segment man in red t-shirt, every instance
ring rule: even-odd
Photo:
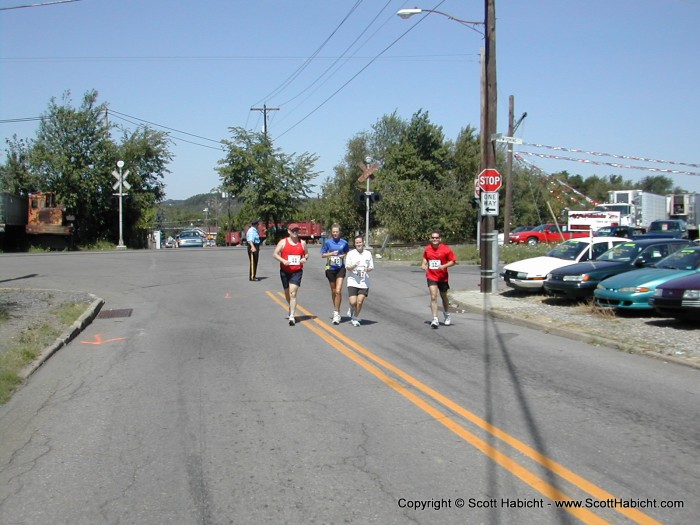
[[[303,274],[303,266],[309,256],[307,247],[305,242],[299,238],[299,225],[295,223],[291,223],[288,227],[289,236],[278,243],[273,253],[273,257],[280,262],[280,277],[284,289],[285,297],[289,305],[289,315],[288,320],[290,326],[295,326],[295,312],[297,300],[297,293],[300,286]]]
[[[433,231],[430,236],[430,243],[425,249],[423,255],[422,268],[426,271],[426,275],[431,301],[431,310],[433,318],[430,324],[432,328],[437,329],[439,325],[437,299],[438,291],[442,299],[444,318],[444,324],[447,326],[451,324],[451,320],[449,310],[449,302],[447,293],[449,289],[448,278],[448,268],[456,264],[456,257],[451,248],[445,244],[441,244],[441,234],[437,231]]]

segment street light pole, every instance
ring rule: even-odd
[[[120,160],[117,162],[118,172],[118,185],[119,207],[119,238],[117,248],[122,249],[126,248],[123,241],[123,207],[122,203],[124,192],[123,193],[124,181],[124,176],[122,173],[122,169],[124,165],[124,161]]]
[[[469,26],[474,30],[479,32],[474,26],[483,24],[485,44],[482,67],[481,94],[481,124],[482,128],[481,137],[482,144],[481,159],[481,171],[496,168],[495,144],[494,140],[496,133],[497,121],[496,42],[496,31],[495,0],[484,0],[484,22],[475,22],[458,19],[440,11],[417,8],[400,9],[397,13],[400,17],[405,18],[422,13],[435,13]],[[480,218],[480,235],[481,269],[480,288],[482,293],[492,293],[497,275],[497,269],[494,264],[494,254],[497,244],[497,235],[495,231],[495,217],[485,215]]]

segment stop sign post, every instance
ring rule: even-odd
[[[477,182],[478,186],[482,192],[487,192],[491,193],[496,192],[502,187],[502,178],[499,172],[495,169],[485,169],[478,175]]]

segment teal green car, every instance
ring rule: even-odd
[[[594,292],[596,302],[600,307],[641,310],[652,310],[649,300],[654,294],[656,287],[673,279],[700,272],[700,246],[690,246],[679,250],[661,260],[651,267],[630,271],[611,277],[600,282]]]

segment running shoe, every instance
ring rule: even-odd
[[[446,315],[445,313],[444,325],[447,326],[448,326],[452,324],[451,319],[451,317],[449,313],[447,313]]]
[[[436,329],[439,327],[439,322],[437,317],[434,317],[431,323],[430,324],[431,328]]]
[[[360,320],[358,319],[353,318],[351,321],[352,325],[356,327],[359,327],[361,324]]]
[[[348,317],[352,318],[354,314],[354,309],[351,307],[350,307],[347,312],[347,317]]]
[[[295,318],[292,316],[290,316],[289,319],[289,326],[295,326]]]
[[[332,319],[333,324],[337,325],[340,324],[341,320],[341,317],[339,313],[338,312],[334,312],[333,315],[333,321]]]

